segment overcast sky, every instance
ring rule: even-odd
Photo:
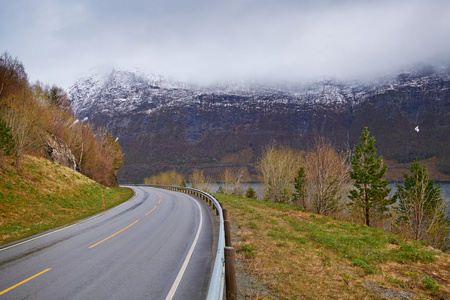
[[[95,67],[115,65],[139,67],[147,72],[170,75],[182,80],[191,80],[205,83],[227,80],[260,80],[264,79],[298,81],[327,77],[342,79],[355,79],[393,72],[403,67],[419,63],[450,61],[450,0],[197,0],[86,0],[76,1],[54,0],[0,0],[0,53],[6,52],[22,61],[32,81],[38,80],[66,88],[81,76]]]

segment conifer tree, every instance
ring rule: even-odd
[[[10,131],[11,129],[7,126],[5,121],[3,120],[1,116],[0,117],[0,153],[1,157],[0,164],[0,168],[3,168],[4,161],[4,157],[12,154],[15,146],[14,140],[13,136]]]
[[[388,186],[389,182],[382,179],[387,170],[387,165],[383,167],[382,158],[376,156],[375,139],[373,136],[369,138],[370,133],[366,127],[363,131],[360,137],[360,143],[356,146],[351,159],[352,169],[350,176],[354,183],[355,189],[351,190],[349,197],[352,202],[348,203],[361,209],[364,216],[364,221],[367,226],[371,226],[371,221],[375,217],[383,217],[389,209],[388,206],[396,200],[387,198],[391,190]]]
[[[256,193],[254,189],[249,185],[245,194],[245,197],[250,198],[256,198]]]
[[[302,207],[306,209],[305,196],[306,198],[306,176],[305,172],[304,167],[300,167],[300,168],[297,175],[294,179],[294,185],[295,191],[293,195],[293,198],[294,202],[300,203]]]
[[[401,233],[408,238],[425,241],[438,248],[442,247],[445,243],[449,231],[450,221],[445,215],[446,209],[446,205],[440,191],[440,184],[435,185],[434,178],[430,179],[426,167],[422,168],[416,157],[410,168],[411,175],[404,173],[404,186],[397,184],[396,198],[398,198],[398,204],[397,209],[398,215],[397,224],[400,225]]]

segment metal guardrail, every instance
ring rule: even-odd
[[[192,194],[210,202],[215,209],[220,220],[220,224],[218,242],[217,251],[212,274],[208,290],[207,300],[222,300],[224,293],[225,267],[225,258],[224,254],[225,242],[224,221],[222,208],[219,202],[211,195],[203,191],[191,188],[183,187],[170,186],[160,185],[155,185],[135,184],[138,186],[147,186],[166,189]]]

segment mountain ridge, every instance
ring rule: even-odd
[[[327,80],[306,85],[274,86],[263,86],[255,84],[240,84],[204,87],[194,86],[172,81],[161,76],[151,76],[126,70],[114,69],[107,76],[80,79],[68,90],[79,118],[87,118],[97,126],[104,126],[118,138],[125,153],[125,163],[118,175],[120,181],[135,182],[174,165],[179,169],[188,172],[188,166],[195,165],[199,167],[218,164],[234,153],[251,150],[245,161],[238,159],[239,163],[249,165],[254,174],[254,164],[266,145],[274,141],[300,149],[308,149],[317,135],[328,137],[340,151],[352,149],[364,127],[368,126],[377,140],[377,146],[381,154],[400,163],[408,162],[416,156],[423,160],[434,156],[438,157],[441,169],[450,171],[450,160],[444,150],[450,144],[446,134],[450,121],[446,115],[450,110],[450,72],[444,68],[440,70],[424,67],[374,81],[362,83]],[[423,129],[420,134],[413,130],[418,125]]]

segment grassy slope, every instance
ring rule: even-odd
[[[134,194],[130,189],[120,188],[107,188],[68,168],[52,163],[46,159],[29,156],[24,156],[22,169],[17,172],[7,160],[5,164],[5,169],[0,170],[0,245],[30,236],[40,232],[76,221],[99,212],[103,210],[102,189],[104,193],[106,210],[130,198]]]
[[[416,242],[405,241],[379,230],[361,225],[337,221],[326,217],[305,212],[290,206],[253,200],[237,196],[214,194],[228,211],[235,236],[233,245],[237,251],[237,257],[243,260],[247,271],[261,279],[270,291],[270,295],[261,295],[249,298],[264,299],[276,298],[281,299],[397,299],[404,291],[412,293],[410,299],[440,299],[441,295],[450,298],[450,256]]]

